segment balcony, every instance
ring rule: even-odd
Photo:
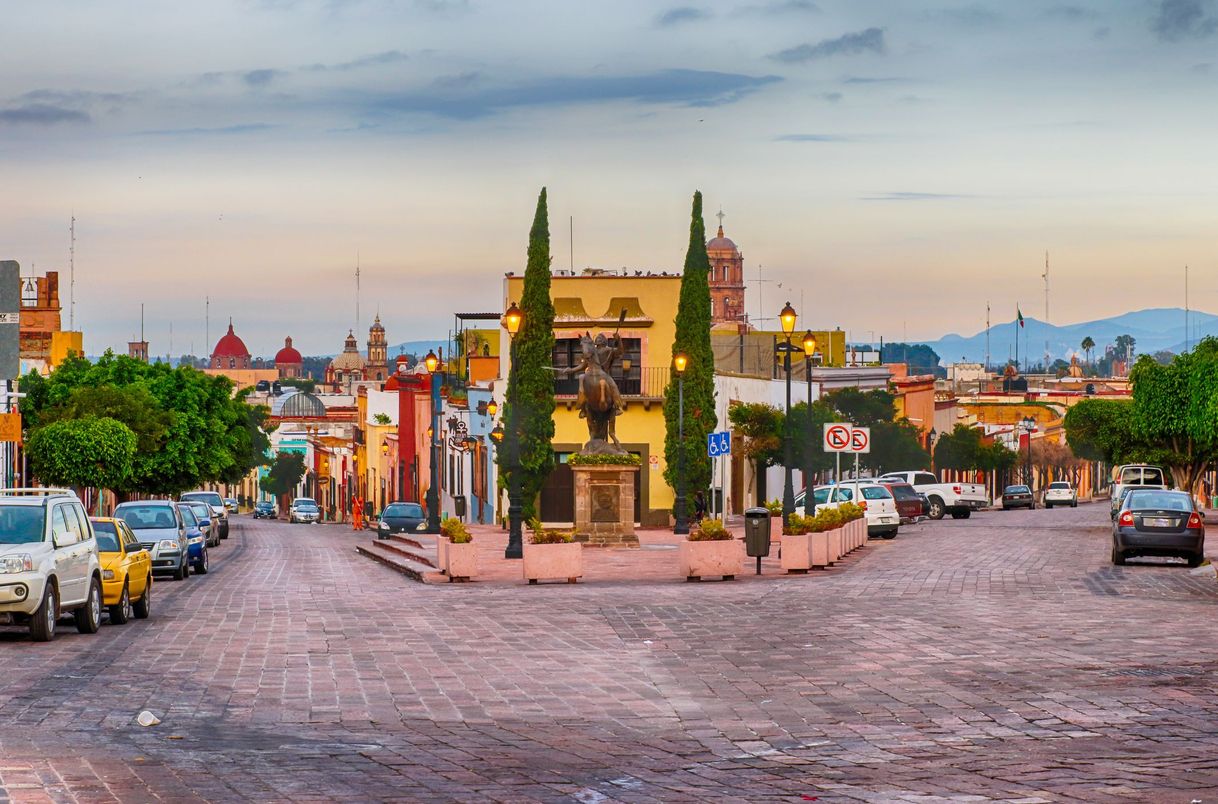
[[[628,403],[634,401],[644,402],[646,407],[653,401],[662,400],[670,377],[670,367],[634,367],[624,373],[620,369],[612,373],[624,400]],[[555,389],[556,400],[567,403],[570,408],[578,396],[580,375],[556,378]]]

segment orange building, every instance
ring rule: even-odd
[[[927,438],[935,423],[935,378],[932,374],[895,377],[890,381],[890,386],[895,395],[896,414],[898,418],[906,418],[919,429],[924,446],[927,446]]]

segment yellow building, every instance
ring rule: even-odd
[[[678,275],[637,275],[593,269],[576,276],[554,276],[551,281],[551,295],[555,308],[553,365],[559,369],[579,365],[580,349],[579,338],[586,332],[611,334],[618,330],[623,340],[624,353],[612,372],[624,399],[625,411],[617,418],[616,433],[624,448],[640,457],[642,462],[636,498],[636,521],[643,525],[661,526],[669,523],[674,494],[663,478],[665,426],[662,403],[669,378],[681,279]],[[557,378],[554,447],[558,465],[541,493],[539,512],[545,522],[569,522],[574,520],[573,476],[565,461],[589,439],[586,421],[580,418],[576,404],[579,375]],[[514,276],[506,279],[504,309],[520,300],[524,277]],[[502,354],[508,354],[506,333],[501,335]],[[505,360],[500,376],[508,376]]]
[[[779,345],[785,345],[786,335],[780,331],[738,331],[721,328],[712,330],[711,337],[717,371],[744,376],[782,376],[782,354],[779,350]],[[815,366],[842,367],[846,365],[847,354],[845,332],[841,330],[812,330],[817,343]],[[792,338],[792,344],[797,351],[792,353],[793,376],[802,378],[804,359],[802,340],[807,329],[798,327]]]

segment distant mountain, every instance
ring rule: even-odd
[[[1014,320],[990,326],[990,363],[1004,363],[1015,354],[1015,335],[1018,330],[1020,362],[1026,364],[1027,357],[1037,364],[1043,360],[1047,338],[1051,359],[1069,359],[1073,354],[1083,355],[1080,343],[1089,335],[1096,344],[1094,355],[1102,356],[1107,345],[1112,344],[1119,335],[1128,334],[1135,338],[1135,354],[1141,354],[1167,350],[1178,353],[1184,349],[1186,334],[1183,308],[1156,308],[1131,312],[1108,318],[1066,325],[1047,324],[1032,317],[1025,317],[1025,327],[1019,330]],[[986,354],[986,330],[971,336],[949,334],[935,341],[924,341],[938,353],[944,365],[957,362],[982,362]],[[1189,312],[1189,341],[1193,343],[1207,335],[1218,336],[1218,315],[1193,310]]]

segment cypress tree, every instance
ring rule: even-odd
[[[519,438],[519,463],[521,475],[523,518],[526,522],[537,515],[536,498],[554,467],[552,440],[554,435],[555,377],[551,369],[554,344],[553,324],[555,312],[551,298],[550,245],[546,190],[543,186],[540,193],[529,239],[527,261],[519,305],[523,319],[515,339],[505,398],[504,421],[515,425]],[[501,482],[506,489],[512,464],[512,455],[506,449],[499,453]]]
[[[672,354],[682,353],[688,357],[688,365],[684,373],[684,444],[679,442],[678,379],[674,370],[666,390],[664,406],[666,426],[664,478],[676,490],[680,451],[684,450],[684,475],[687,504],[691,509],[696,491],[709,489],[711,479],[711,461],[707,453],[707,435],[715,430],[714,358],[710,340],[711,304],[709,285],[710,264],[707,254],[701,192],[694,193],[688,248],[682,278]]]

